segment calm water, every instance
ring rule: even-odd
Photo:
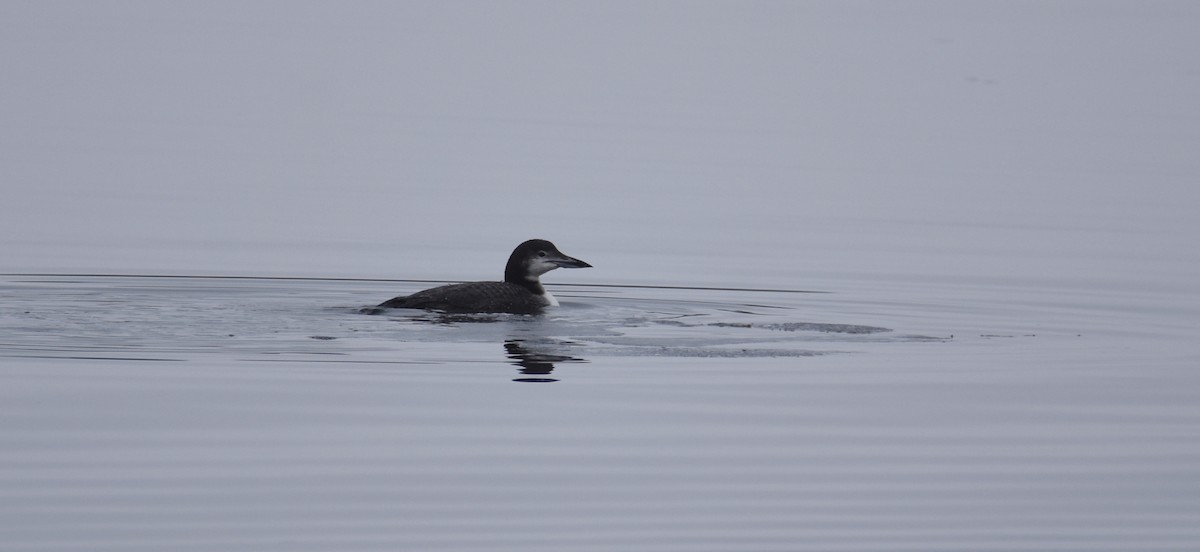
[[[238,2],[0,2],[0,531],[0,551],[837,551],[1200,551],[1200,157],[1199,2],[742,1],[570,2]],[[540,236],[596,267],[546,278],[564,306],[542,317],[444,317],[426,313],[359,314],[360,308],[441,280],[497,278],[513,245]]]
[[[1200,542],[1200,413],[1193,317],[1167,294],[1021,289],[982,286],[904,285],[826,293],[785,290],[670,289],[551,285],[564,306],[544,316],[444,317],[429,313],[358,314],[357,308],[424,285],[381,281],[8,275],[1,280],[0,503],[5,550],[82,550],[1194,550]]]

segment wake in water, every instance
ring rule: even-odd
[[[476,361],[461,344],[496,343],[510,359],[528,363],[578,362],[601,356],[709,358],[801,357],[841,352],[861,344],[937,340],[927,336],[902,334],[880,326],[794,320],[803,307],[803,294],[786,290],[745,290],[702,288],[641,288],[629,286],[572,286],[572,293],[559,292],[563,305],[540,315],[488,314],[454,314],[414,310],[359,311],[361,303],[396,287],[394,282],[348,280],[121,276],[29,275],[4,277],[0,284],[8,299],[0,312],[0,356],[145,360],[184,360],[198,356],[320,355],[350,362],[357,354],[415,342],[441,352],[442,361]],[[654,299],[635,296],[652,289]]]

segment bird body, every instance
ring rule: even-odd
[[[459,313],[482,312],[505,312],[519,314],[531,314],[540,312],[542,308],[549,306],[549,302],[519,285],[507,282],[481,281],[447,285],[424,290],[408,296],[397,297],[378,305],[384,308],[408,308],[432,310]]]
[[[407,308],[444,311],[454,313],[493,313],[538,314],[547,306],[558,306],[557,300],[545,290],[540,281],[540,275],[557,268],[582,268],[591,267],[589,263],[564,255],[550,241],[535,239],[520,244],[511,254],[505,269],[505,280],[473,282],[445,285],[420,291],[411,295],[393,298],[380,304],[379,308]]]

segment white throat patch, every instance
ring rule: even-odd
[[[558,268],[558,265],[538,258],[535,258],[530,261],[527,266],[527,270],[529,274],[535,277],[545,274],[545,273]]]

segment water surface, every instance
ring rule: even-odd
[[[411,310],[364,316],[357,309],[423,284],[348,280],[8,275],[2,281],[0,360],[4,376],[0,492],[6,543],[21,550],[371,550],[375,549],[492,550],[798,550],[1188,550],[1200,542],[1200,452],[1195,349],[1182,327],[1143,325],[1138,311],[1168,307],[1143,294],[1101,299],[1057,294],[1034,310],[993,291],[894,285],[889,302],[849,293],[579,286],[550,286],[564,306],[541,316],[447,316]]]
[[[1200,254],[1200,136],[1197,132],[1200,2],[556,2],[238,2],[0,2],[0,506],[0,550],[436,551],[1198,551],[1200,547]],[[499,278],[511,247],[536,236],[596,267],[546,276],[562,307],[539,317],[360,314],[359,308],[442,281]]]

